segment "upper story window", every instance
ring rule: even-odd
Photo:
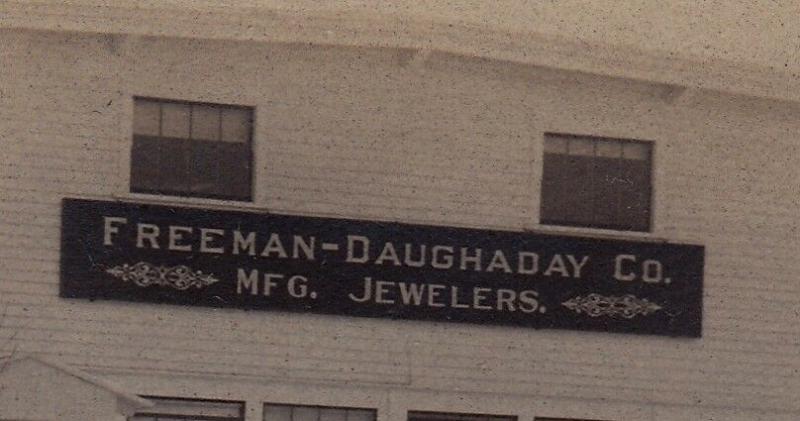
[[[130,188],[132,192],[249,201],[252,197],[252,144],[253,109],[249,107],[140,98],[135,98]]]
[[[376,421],[376,411],[372,409],[327,407],[300,405],[270,404],[266,404],[264,408],[263,417],[264,421]]]
[[[568,418],[547,418],[537,417],[533,420],[536,421],[601,421],[599,420],[580,419]]]
[[[130,420],[135,421],[172,421],[182,420],[205,421],[244,421],[244,403],[224,401],[169,398],[162,398],[146,397],[156,406],[136,413]]]
[[[636,231],[649,231],[651,218],[651,179],[652,149],[651,142],[558,134],[546,134],[545,139],[540,218],[542,224]]]
[[[470,414],[452,413],[426,412],[418,411],[412,411],[408,413],[408,421],[516,421],[517,417],[513,416],[493,415]]]

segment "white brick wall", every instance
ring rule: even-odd
[[[617,420],[796,420],[800,414],[800,327],[800,285],[797,278],[799,167],[791,161],[798,155],[799,104],[689,90],[673,92],[662,85],[434,53],[423,64],[412,64],[413,52],[405,50],[195,40],[3,30],[0,39],[0,351],[44,353],[122,383],[137,393],[376,407],[381,420],[403,420],[408,409],[511,414],[528,421],[535,415]],[[284,213],[386,220],[485,228],[551,230],[537,225],[543,132],[550,131],[654,140],[655,144],[655,220],[652,234],[632,236],[706,245],[704,332],[699,340],[368,319],[58,299],[60,201],[62,197],[121,198],[217,207],[232,206],[222,201],[165,198],[127,193],[133,95],[250,105],[256,106],[254,208]],[[589,235],[615,235],[592,230]]]

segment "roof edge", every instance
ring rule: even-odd
[[[542,33],[505,31],[487,26],[382,14],[372,12],[302,13],[263,7],[255,8],[125,6],[115,2],[97,4],[7,0],[0,4],[0,28],[24,29],[226,40],[316,44],[359,47],[380,47],[422,49],[475,57],[665,84],[717,91],[733,94],[800,102],[800,76],[750,62],[733,62],[720,59],[641,49],[635,46],[590,43]]]

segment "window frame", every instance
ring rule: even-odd
[[[238,404],[240,406],[239,410],[239,414],[237,418],[213,416],[184,415],[168,414],[164,413],[150,412],[153,408],[147,408],[137,412],[128,419],[132,421],[137,417],[152,417],[157,418],[162,417],[176,419],[211,421],[246,421],[246,401],[214,399],[179,397],[161,396],[147,395],[143,395],[142,398],[153,401],[157,404],[158,400],[182,401],[191,402],[200,402]]]
[[[223,202],[234,202],[245,205],[255,203],[256,158],[254,141],[257,113],[256,106],[221,102],[198,101],[141,95],[133,95],[130,104],[129,136],[126,150],[128,158],[126,195],[141,195],[152,198],[159,197],[164,197],[182,200],[211,200]],[[227,109],[249,111],[249,127],[247,131],[247,141],[243,142],[247,157],[247,170],[246,174],[247,192],[246,197],[222,194],[209,194],[198,192],[161,188],[151,189],[134,187],[134,179],[133,174],[135,166],[134,157],[134,150],[137,137],[145,137],[155,139],[167,139],[190,142],[203,140],[191,138],[191,131],[192,113],[189,114],[189,138],[174,138],[166,136],[151,136],[136,133],[135,120],[136,104],[138,100],[154,102],[160,106],[164,104],[173,104],[195,106],[218,107],[221,113]],[[161,111],[159,126],[163,124],[163,111]],[[219,139],[214,141],[204,140],[209,142],[229,143]],[[222,126],[222,117],[218,123],[221,134]],[[161,126],[158,131],[161,133]]]
[[[565,418],[543,417],[534,417],[534,421],[611,421],[609,420],[592,419],[582,418]]]
[[[516,415],[496,414],[476,413],[445,412],[433,411],[407,410],[406,421],[410,421],[414,418],[414,421],[518,421],[519,417]]]
[[[650,236],[654,233],[656,208],[655,194],[656,168],[655,163],[657,142],[649,139],[626,137],[618,137],[550,131],[545,131],[541,137],[540,157],[541,161],[540,172],[538,218],[538,227],[578,232],[595,231],[600,233],[604,232],[621,233],[627,236]],[[544,189],[546,175],[545,170],[546,154],[572,156],[568,152],[563,154],[547,152],[547,141],[548,137],[556,137],[569,141],[573,139],[587,140],[593,143],[593,155],[584,155],[593,158],[609,158],[597,154],[597,144],[601,142],[613,142],[620,143],[624,148],[624,144],[637,144],[647,146],[647,156],[643,161],[648,162],[647,175],[648,197],[646,201],[647,205],[647,220],[646,225],[643,229],[635,228],[629,228],[625,225],[617,223],[604,224],[569,222],[545,218],[544,211],[545,206]],[[621,154],[620,159],[624,159]]]
[[[344,406],[321,405],[309,404],[303,404],[279,402],[264,402],[262,406],[262,421],[266,421],[267,406],[279,406],[297,408],[312,408],[322,410],[328,409],[337,410],[342,410],[367,411],[372,413],[373,417],[373,421],[377,421],[378,410],[375,408]]]

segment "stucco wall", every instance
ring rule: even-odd
[[[41,352],[125,384],[135,393],[375,407],[381,420],[404,420],[406,409],[511,414],[528,421],[535,415],[618,420],[756,419],[791,420],[798,418],[800,290],[796,278],[798,168],[791,159],[797,155],[798,104],[442,54],[418,55],[412,50],[34,32],[0,31],[0,139],[4,148],[0,156],[0,349],[4,352]],[[134,199],[217,207],[235,206],[227,202],[162,198],[127,193],[133,95],[255,105],[255,203],[246,206],[273,212],[502,229],[553,231],[537,224],[543,133],[549,131],[654,140],[654,231],[629,236],[706,245],[704,332],[700,340],[623,335],[188,308],[129,303],[74,301],[58,298],[60,199],[66,196]],[[593,235],[621,235],[613,232],[568,230]]]

